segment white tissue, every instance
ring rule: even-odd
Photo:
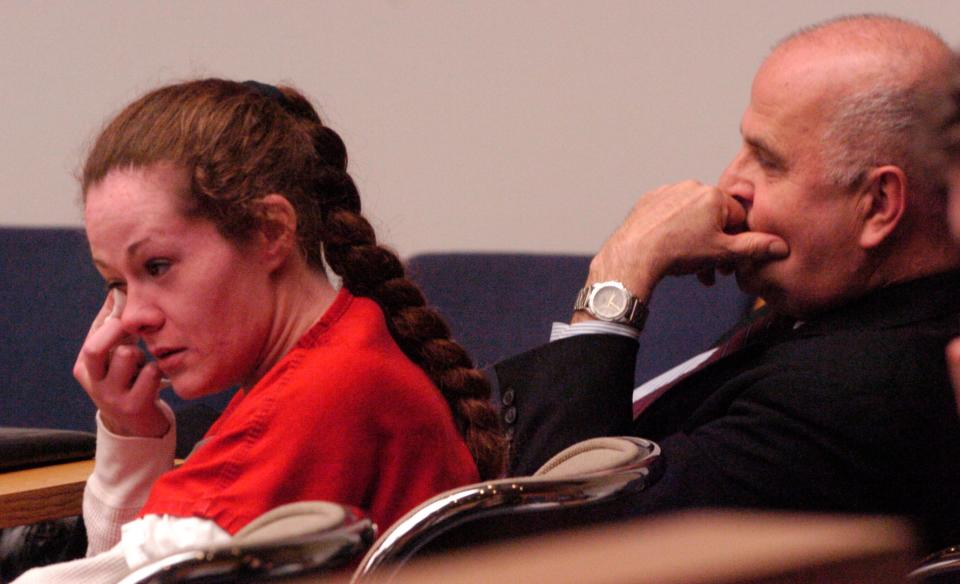
[[[181,551],[205,548],[230,542],[231,536],[211,520],[195,517],[176,517],[168,515],[147,515],[122,526],[121,543],[128,566],[134,569]]]

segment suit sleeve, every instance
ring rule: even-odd
[[[859,500],[866,504],[881,477],[875,475],[864,461],[875,459],[874,448],[884,439],[879,429],[886,426],[881,418],[886,409],[883,396],[824,379],[788,373],[764,375],[727,403],[713,404],[724,414],[705,421],[691,420],[665,435],[651,436],[661,447],[666,464],[663,476],[649,489],[636,498],[634,512],[641,513],[700,507],[754,507],[792,509],[850,509]],[[645,435],[641,426],[635,432]]]
[[[924,425],[920,413],[925,407],[912,408],[906,398],[919,392],[895,381],[871,384],[851,383],[790,371],[764,374],[728,401],[718,397],[708,406],[724,413],[708,420],[693,420],[668,435],[655,437],[663,450],[665,472],[655,484],[629,501],[625,514],[632,515],[699,507],[762,508],[877,513],[895,510],[904,515],[916,513],[916,496],[911,494],[912,485],[930,482],[913,478],[914,473],[927,473],[917,463],[926,453],[909,451],[921,442],[909,439],[912,430]]]
[[[501,417],[512,439],[511,476],[530,475],[552,456],[569,445],[593,437],[624,434],[630,430],[632,391],[638,341],[620,336],[592,334],[576,336],[550,343],[501,362],[494,367],[501,403]]]

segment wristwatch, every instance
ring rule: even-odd
[[[630,293],[623,284],[617,281],[606,281],[593,284],[585,287],[579,291],[574,306],[574,311],[584,310],[595,318],[604,321],[628,325],[638,330],[642,330],[648,314],[648,308],[645,302],[641,301]]]

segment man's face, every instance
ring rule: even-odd
[[[831,66],[817,59],[828,59],[835,56],[817,54],[806,48],[801,56],[794,50],[781,48],[764,63],[754,80],[750,103],[741,122],[742,147],[719,180],[718,188],[742,202],[747,211],[748,230],[775,234],[785,239],[791,249],[788,258],[760,263],[743,263],[736,268],[738,282],[745,291],[761,296],[778,311],[797,316],[808,316],[858,293],[859,274],[863,265],[862,249],[857,244],[859,229],[858,199],[847,189],[839,187],[827,178],[821,145],[824,137],[825,121],[837,84],[830,74]]]
[[[948,207],[948,218],[951,231],[955,239],[960,240],[960,163],[955,163],[949,168],[947,178],[949,190]]]

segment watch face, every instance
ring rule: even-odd
[[[626,309],[627,305],[627,295],[625,291],[613,286],[606,286],[596,290],[591,303],[591,309],[598,317],[608,319],[614,319],[622,316]]]

